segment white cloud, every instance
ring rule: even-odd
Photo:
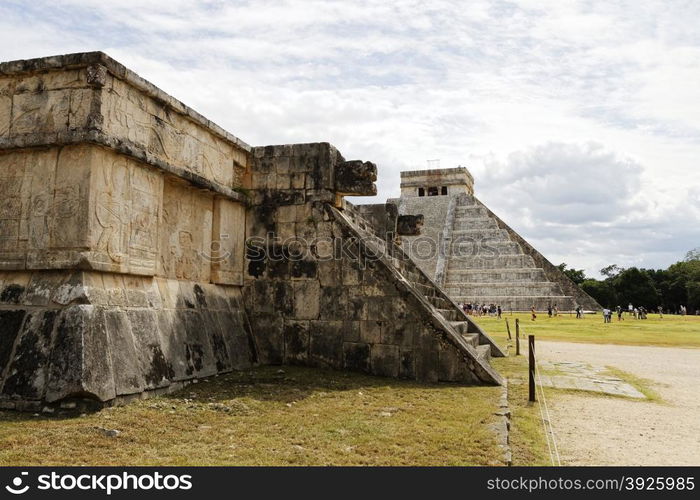
[[[328,140],[348,157],[374,160],[380,166],[380,198],[398,195],[399,170],[424,168],[426,159],[441,158],[441,166],[468,165],[476,177],[477,193],[553,260],[566,257],[568,264],[593,270],[608,263],[666,266],[697,244],[700,137],[700,36],[696,25],[700,15],[700,3],[677,0],[562,1],[558,0],[477,1],[433,0],[358,1],[286,0],[248,1],[127,0],[118,2],[79,0],[21,2],[13,0],[0,3],[0,61],[79,51],[102,50],[251,144]]]

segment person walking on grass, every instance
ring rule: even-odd
[[[623,314],[623,310],[621,306],[617,306],[616,310],[617,310],[618,321],[620,321],[624,320]]]
[[[603,309],[604,324],[605,323],[610,323],[611,310],[607,307]]]
[[[659,305],[658,308],[658,312],[661,320],[662,318],[663,320],[663,306]]]
[[[582,317],[582,309],[580,305],[577,305],[575,309],[576,313],[576,319],[581,319]]]
[[[502,315],[502,308],[500,304],[497,307],[497,313],[498,319],[501,319]]]
[[[531,320],[534,321],[535,321],[537,316],[536,313],[535,306],[533,305],[531,309]]]

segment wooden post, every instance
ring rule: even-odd
[[[519,339],[520,337],[519,332],[520,334],[519,318],[516,318],[515,322],[516,328],[516,356],[521,354],[520,353],[520,343]]]
[[[536,402],[535,379],[535,335],[528,335],[529,362],[529,402]]]
[[[508,318],[505,318],[505,323],[506,323],[508,339],[511,340],[512,340],[512,337],[510,328]]]

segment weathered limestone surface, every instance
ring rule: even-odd
[[[179,387],[188,380],[251,366],[258,357],[242,302],[243,271],[245,260],[245,197],[238,192],[244,189],[250,147],[99,52],[0,64],[0,345],[0,405],[26,410],[74,398],[107,402]]]
[[[376,166],[370,162],[347,160],[328,142],[252,148],[100,52],[0,63],[0,407],[30,410],[89,402],[98,406],[176,389],[195,379],[263,363],[287,363],[330,367],[426,381],[451,381],[495,384],[502,382],[488,360],[503,353],[392,240],[376,237],[386,229],[398,234],[420,234],[421,216],[400,216],[393,204],[365,218],[343,196],[376,194]]]
[[[0,400],[6,406],[14,405],[19,409],[36,409],[43,402],[50,403],[68,398],[88,397],[103,401],[170,387],[179,387],[178,382],[251,366],[256,361],[255,352],[243,307],[240,287],[222,287],[212,284],[88,271],[59,272],[55,271],[36,271],[29,273],[5,272],[0,274],[0,364],[3,368]]]
[[[400,242],[400,235],[406,235],[415,236],[421,234],[423,227],[424,218],[422,214],[412,215],[399,215],[399,207],[393,202],[388,202],[384,204],[378,204],[356,205],[355,208],[359,213],[363,219],[365,219],[374,233],[383,238],[389,241]]]
[[[260,238],[249,243],[248,264],[245,291],[246,303],[262,362],[300,364],[355,370],[380,375],[410,378],[427,381],[452,381],[499,383],[501,378],[449,322],[459,320],[459,309],[445,297],[434,297],[434,306],[406,276],[420,272],[406,256],[400,262],[395,253],[401,250],[375,234],[377,230],[347,202],[339,209],[333,208],[334,193],[324,190],[325,186],[332,186],[338,165],[363,165],[359,162],[346,162],[331,145],[316,144],[254,148],[253,191],[254,205],[249,218],[249,233]],[[288,175],[292,175],[300,189],[278,189],[271,186],[291,186]],[[426,277],[425,287],[440,294]],[[439,305],[450,314],[440,314],[437,300],[444,301]],[[469,337],[479,345],[479,334]],[[366,194],[356,188],[355,194]]]

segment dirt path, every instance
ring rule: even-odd
[[[537,351],[539,360],[583,362],[599,366],[612,366],[653,382],[650,386],[666,403],[640,402],[626,399],[561,393],[546,388],[551,417],[559,445],[563,465],[700,465],[700,349],[692,349],[549,342],[538,342]]]

